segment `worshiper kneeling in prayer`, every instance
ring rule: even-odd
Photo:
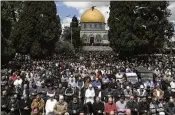
[[[73,97],[73,100],[69,103],[68,107],[68,111],[70,115],[79,115],[79,112],[81,108],[80,102],[79,104],[78,99],[77,97]]]
[[[116,108],[116,104],[114,102],[113,104],[113,99],[114,98],[110,97],[109,96],[108,101],[105,105],[105,111],[106,115],[115,115],[117,110]]]
[[[93,115],[103,115],[104,113],[104,103],[100,101],[100,97],[97,96],[95,101],[92,106],[93,110]]]
[[[24,95],[20,101],[20,106],[21,114],[24,115],[30,115],[30,110],[31,112],[30,107],[31,102],[30,99],[26,96],[28,95]]]
[[[12,96],[10,101],[8,105],[8,109],[10,110],[9,115],[19,115],[19,101],[16,96]]]
[[[165,114],[168,115],[174,115],[175,111],[175,102],[173,98],[171,96],[169,102],[165,104]]]
[[[92,105],[94,102],[95,92],[93,88],[92,89],[92,84],[89,84],[89,88],[86,90],[85,95],[85,103],[91,102]]]
[[[126,102],[124,97],[121,97],[119,101],[116,102],[117,112],[119,115],[126,115],[124,114],[128,115],[131,115],[131,113],[130,109],[126,109]]]
[[[93,111],[91,102],[88,102],[84,104],[81,109],[82,109],[85,115],[92,115]]]
[[[72,84],[69,84],[67,89],[65,90],[66,102],[68,102],[72,100],[74,93],[74,88],[70,85]]]
[[[1,103],[1,113],[3,111],[7,113],[8,113],[8,109],[9,97],[7,94],[7,91],[5,89],[3,92],[2,90]]]
[[[149,104],[146,99],[147,98],[143,98],[139,100],[141,101],[138,103],[138,109],[139,115],[147,115],[149,112]]]
[[[126,104],[126,108],[130,110],[132,115],[137,115],[138,113],[138,104],[136,100],[135,98],[134,100],[134,96],[131,96],[130,99]]]
[[[42,115],[44,113],[44,109],[45,103],[43,99],[41,98],[39,94],[35,97],[37,98],[33,100],[31,105],[31,109],[32,109],[31,115]]]
[[[57,115],[69,115],[68,110],[68,105],[64,100],[64,96],[62,95],[59,96],[59,101],[55,104],[54,109],[54,113]]]
[[[49,98],[46,102],[45,111],[46,111],[46,115],[54,115],[54,106],[56,105],[57,101],[58,100],[54,99],[54,94],[51,95],[50,93]]]

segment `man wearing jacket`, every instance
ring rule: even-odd
[[[169,102],[165,105],[165,114],[168,115],[174,115],[175,113],[175,103],[174,99],[170,98]]]
[[[12,96],[10,101],[8,105],[8,109],[10,110],[10,115],[18,115],[19,113],[19,101],[16,97]]]
[[[70,115],[79,115],[80,109],[81,107],[78,101],[77,97],[73,97],[73,100],[69,103],[68,107],[68,111]]]
[[[92,106],[93,110],[93,114],[96,115],[103,115],[104,111],[104,103],[100,101],[100,97],[97,96],[95,101]]]
[[[43,115],[42,114],[44,110],[44,106],[45,104],[44,100],[39,96],[41,95],[37,95],[36,97],[37,98],[33,100],[31,106],[32,111],[31,115],[37,115],[35,114],[39,115]]]
[[[96,79],[93,83],[94,90],[95,89],[99,88],[97,87],[100,86],[101,86],[101,81],[100,83],[99,78],[96,78]]]
[[[126,104],[126,108],[131,110],[131,114],[133,115],[137,115],[138,109],[138,103],[134,100],[134,96],[131,96],[130,99]]]
[[[59,98],[59,100],[54,107],[54,113],[57,115],[68,115],[68,105],[64,100],[64,96],[60,95]]]
[[[142,98],[138,104],[138,111],[140,115],[143,115],[149,112],[149,104],[146,100],[146,98]]]
[[[21,114],[24,115],[30,115],[30,108],[31,110],[30,105],[30,99],[26,96],[28,95],[24,95],[23,97],[24,98],[19,101],[20,105]]]
[[[72,100],[74,93],[74,88],[69,84],[67,89],[65,91],[66,101],[68,102]]]
[[[8,109],[9,97],[7,94],[7,91],[3,91],[2,93],[1,100],[1,111],[4,111],[8,113]]]

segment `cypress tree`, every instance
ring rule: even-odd
[[[153,53],[159,50],[162,50],[165,42],[167,39],[167,35],[169,39],[173,34],[172,35],[173,30],[172,25],[167,19],[171,14],[169,10],[167,8],[169,4],[167,1],[131,1],[133,2],[127,1],[122,1],[118,2],[114,1],[110,1],[110,16],[108,22],[109,28],[109,38],[111,47],[118,53],[122,56],[131,56],[136,54]]]
[[[80,38],[80,29],[79,22],[76,16],[75,15],[72,19],[71,25],[69,26],[72,26],[72,39],[73,45],[75,48],[79,48],[82,44]]]
[[[15,15],[11,15],[15,12],[12,12],[15,10],[12,10],[11,5],[14,5],[10,2],[6,1],[2,1],[1,4],[1,25],[2,23],[1,28],[1,64],[3,65],[8,63],[15,55],[15,50],[12,45],[11,40],[9,40],[10,35],[13,27],[13,24],[16,24],[12,20],[17,18],[13,16]],[[17,8],[19,7],[14,7]]]
[[[12,33],[11,38],[13,41],[13,43],[17,52],[24,54],[31,54],[32,57],[37,58],[41,58],[52,55],[54,52],[55,45],[56,41],[58,41],[60,33],[61,33],[60,24],[59,19],[58,21],[58,16],[56,16],[56,6],[54,2],[52,1],[43,1],[35,2],[31,1],[27,1],[25,2],[24,3],[24,7],[23,11],[20,16],[19,20],[13,32]]]

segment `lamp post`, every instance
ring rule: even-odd
[[[70,26],[71,32],[71,45],[72,43],[72,21],[71,24],[71,28]]]
[[[71,44],[73,44],[72,34],[73,34],[72,28],[72,24],[76,22],[70,22],[70,27],[71,39]],[[70,17],[70,15],[69,15],[65,17]],[[78,19],[78,21],[79,21],[79,20]],[[79,23],[78,22],[78,24],[79,24]]]

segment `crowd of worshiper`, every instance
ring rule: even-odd
[[[136,57],[123,61],[119,59],[117,55],[109,52],[88,52],[78,54],[78,56],[64,55],[58,55],[42,60],[33,60],[28,56],[20,56],[18,53],[13,60],[8,63],[10,64],[3,66],[1,73],[1,115],[74,115],[175,115],[175,62],[174,58],[169,59],[169,56],[163,55]],[[125,79],[127,73],[135,73],[135,68],[140,66],[146,68],[154,73],[154,78],[147,81],[138,80],[134,85],[131,80]]]

